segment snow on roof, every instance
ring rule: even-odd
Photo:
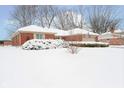
[[[57,29],[53,28],[46,28],[45,26],[45,28],[35,25],[31,25],[29,26],[23,27],[19,29],[13,34],[12,35],[13,38],[17,33],[18,35],[18,32],[38,32],[49,33],[60,34],[64,34],[64,31],[62,30]]]
[[[107,39],[116,38],[118,37],[115,37],[111,34],[107,34],[103,35],[101,35],[97,38],[100,40],[101,39]]]
[[[107,33],[104,33],[98,37],[99,41],[101,39],[109,39],[114,38],[118,38],[117,34],[115,37],[114,33],[109,32],[105,32]]]
[[[56,34],[58,36],[63,36],[72,35],[81,34],[94,35],[99,35],[96,33],[94,33],[90,31],[85,30],[85,29],[76,28],[71,30],[66,31],[62,31]]]
[[[115,35],[117,33],[124,33],[124,31],[123,31],[119,29],[118,30],[114,30]],[[111,32],[106,32],[101,35],[113,34]]]
[[[66,31],[54,28],[46,28],[45,26],[45,28],[38,26],[34,25],[30,25],[30,26],[23,27],[17,30],[17,32],[42,32],[47,33],[45,32],[51,33],[55,33],[57,35],[64,35],[69,33]]]
[[[115,30],[114,33],[117,34],[124,34],[124,31],[119,29],[117,30]]]
[[[18,31],[39,31],[43,28],[35,25],[31,25],[29,26],[23,27],[17,30]]]
[[[99,35],[97,33],[93,33],[93,32],[78,28],[66,31],[53,28],[46,28],[45,26],[45,28],[38,26],[34,25],[30,25],[30,26],[23,27],[19,29],[16,31],[17,33],[20,32],[40,32],[49,33],[53,33],[57,36],[64,36],[68,35],[81,34],[95,35]]]
[[[59,36],[65,36],[69,35],[69,32],[67,31],[59,31],[54,35]]]
[[[105,39],[118,38],[120,37],[120,35],[117,35],[123,33],[124,33],[124,31],[123,31],[119,29],[117,30],[115,30],[114,33],[108,32],[106,32],[100,35],[99,38],[100,39]],[[122,35],[121,35],[122,38],[124,36]]]
[[[55,33],[56,31],[56,29],[50,29],[45,27],[45,28],[38,26],[34,25],[30,25],[30,26],[23,27],[17,30],[19,32],[46,32]],[[58,32],[58,29],[57,30]]]
[[[106,35],[110,34],[109,35],[113,34],[110,32],[106,32],[100,35],[102,35],[102,36]]]
[[[1,39],[0,41],[12,41],[9,39],[10,40],[6,39]]]
[[[77,29],[73,29],[69,31],[73,33],[70,34],[83,34],[94,35],[98,35],[98,34],[84,29],[76,28]]]

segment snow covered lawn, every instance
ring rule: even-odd
[[[105,48],[82,48],[80,52],[77,54],[73,54],[68,53],[66,49],[59,49],[39,50],[22,50],[21,48],[9,47],[0,47],[0,87],[124,87],[124,48],[109,48],[111,47]]]

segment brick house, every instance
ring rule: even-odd
[[[75,29],[67,31],[55,29],[49,28],[51,29],[45,28],[43,28],[35,25],[31,25],[29,26],[23,27],[17,30],[12,36],[12,45],[15,46],[19,46],[23,44],[27,41],[31,39],[59,39],[57,38],[65,40],[66,41],[97,41],[98,34],[91,32],[81,29]]]
[[[24,27],[23,27],[17,30],[12,36],[12,45],[15,46],[19,46],[23,44],[27,41],[31,39],[55,39],[55,32],[51,31],[49,30],[51,29],[43,28],[38,26],[32,25]]]
[[[0,40],[0,46],[5,46],[12,45],[12,44],[11,40]]]
[[[118,30],[113,30],[115,31],[103,33],[102,35],[99,35],[98,39],[99,41],[109,43],[111,45],[124,45],[124,31]]]
[[[108,32],[101,34],[103,35],[98,35],[98,34],[91,32],[93,31],[89,31],[82,29],[80,29],[78,28],[66,31],[57,29],[51,29],[53,28],[47,29],[49,28],[43,28],[35,25],[31,25],[29,26],[23,27],[19,29],[14,33],[12,35],[11,40],[6,40],[0,41],[0,45],[8,45],[19,46],[23,44],[27,41],[31,39],[62,39],[66,41],[97,41],[95,42],[99,41],[109,43],[111,45],[123,45],[124,43],[124,31],[118,30],[113,30],[112,32]]]

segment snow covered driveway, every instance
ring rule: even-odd
[[[0,87],[124,87],[124,49],[120,48],[82,48],[80,52],[78,54],[74,55],[68,53],[66,49],[60,49],[40,50],[22,50],[21,48],[9,47],[0,47]]]

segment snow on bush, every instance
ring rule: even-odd
[[[50,49],[61,48],[66,47],[69,45],[62,40],[58,39],[52,40],[54,39],[31,39],[33,40],[29,40],[22,45],[22,48],[28,50],[35,50],[46,49]]]
[[[77,54],[80,50],[80,48],[76,46],[69,46],[67,49],[69,53],[73,54]]]
[[[108,47],[110,45],[108,43],[98,42],[69,42],[70,47],[71,46],[84,47]]]
[[[78,44],[75,42],[79,42],[77,41],[67,41],[67,42],[69,46],[67,48],[68,52],[72,54],[76,54],[80,51],[80,47],[79,47],[75,45],[72,44]]]

